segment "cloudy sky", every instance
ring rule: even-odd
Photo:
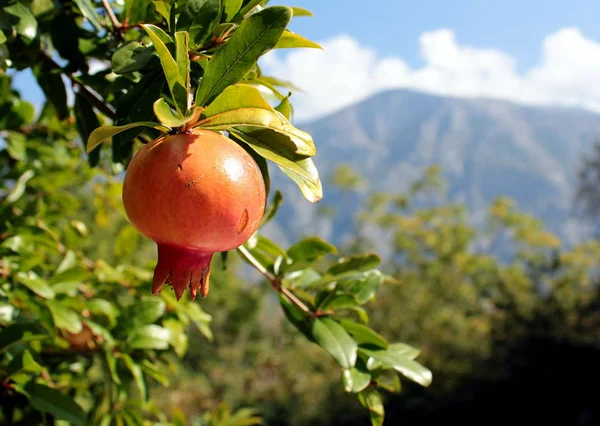
[[[530,104],[579,106],[600,112],[600,27],[597,22],[600,15],[600,3],[596,0],[451,0],[426,0],[418,1],[390,0],[297,0],[294,4],[314,10],[315,16],[311,18],[294,18],[293,30],[320,43],[325,50],[290,50],[273,52],[262,59],[263,68],[281,78],[290,80],[305,91],[293,95],[297,121],[303,121],[320,117],[383,90],[402,87],[447,95],[492,97]],[[287,0],[277,1],[272,4],[290,4]]]
[[[579,106],[600,112],[600,2],[596,0],[372,0],[272,0],[271,4],[291,4],[312,9],[316,16],[294,18],[292,29],[300,34],[319,42],[325,49],[278,50],[261,59],[261,64],[266,71],[280,78],[291,80],[305,92],[293,93],[297,122],[315,119],[381,91],[394,88],[408,88],[446,95],[491,97],[529,104]],[[17,81],[34,101],[42,95],[29,77],[23,76]]]

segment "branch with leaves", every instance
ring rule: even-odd
[[[126,1],[124,7],[107,0],[51,3],[13,1],[0,7],[0,14],[11,19],[0,19],[0,73],[9,68],[32,70],[48,101],[38,121],[67,140],[72,139],[67,125],[74,120],[91,165],[119,171],[126,167],[136,147],[135,141],[148,142],[164,134],[186,133],[196,128],[223,133],[250,153],[260,167],[269,197],[270,187],[268,161],[275,165],[296,184],[308,202],[318,202],[324,194],[313,158],[318,152],[311,135],[294,126],[290,91],[296,90],[292,84],[264,74],[257,61],[272,49],[321,47],[288,29],[292,18],[312,15],[306,9],[267,5],[265,0],[194,0]],[[38,412],[78,424],[141,424],[137,408],[128,404],[128,383],[136,385],[143,405],[147,400],[146,382],[151,378],[160,382],[165,379],[157,365],[171,351],[181,358],[188,347],[184,328],[193,323],[209,338],[208,317],[192,302],[177,304],[169,293],[148,300],[136,290],[148,275],[132,267],[115,268],[98,260],[81,271],[79,266],[87,257],[68,246],[76,241],[55,217],[53,238],[30,238],[31,234],[48,232],[50,228],[33,230],[26,218],[1,232],[9,236],[1,247],[3,259],[10,259],[9,286],[0,293],[1,300],[20,308],[26,299],[34,308],[11,312],[7,326],[0,331],[0,378],[2,385],[29,399]],[[399,391],[399,374],[425,386],[431,384],[431,372],[415,361],[420,351],[403,343],[391,343],[370,328],[365,305],[374,298],[385,281],[394,281],[376,269],[380,260],[374,253],[332,260],[338,249],[316,237],[304,239],[285,250],[258,233],[236,250],[245,261],[261,273],[277,293],[286,319],[309,340],[322,348],[339,364],[344,390],[357,394],[360,402],[369,409],[374,426],[382,424],[384,416],[381,390]],[[18,183],[2,201],[2,212],[32,212],[40,208],[26,192],[31,185],[44,185],[34,178],[40,165],[31,165],[27,152],[39,152],[48,164],[53,164],[31,134],[17,138],[17,130],[33,121],[33,110],[9,90],[0,97],[0,130],[8,132],[9,160],[23,165],[12,179]],[[84,409],[65,390],[41,357],[41,347],[49,345],[67,357],[74,355],[59,348],[75,336],[98,348],[88,355],[103,368],[103,382],[93,384],[101,396]],[[57,239],[64,247],[60,264],[50,266],[34,255],[41,244],[56,244]],[[284,197],[275,191],[261,225],[273,219]],[[62,76],[66,76],[77,89],[72,106]],[[22,324],[21,311],[41,324]],[[91,73],[91,64],[109,64],[109,68]],[[128,311],[120,312],[109,297],[115,296]],[[111,294],[107,283],[120,283],[120,289]],[[0,75],[1,83],[10,88],[10,79]],[[83,238],[84,227],[73,225]]]

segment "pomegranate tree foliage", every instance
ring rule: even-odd
[[[268,160],[291,178],[310,203],[323,197],[319,176],[311,158],[318,152],[310,135],[292,125],[291,84],[263,74],[256,61],[271,49],[320,47],[315,43],[287,29],[290,20],[311,14],[304,9],[269,5],[259,0],[148,0],[102,1],[4,0],[0,2],[0,71],[1,191],[0,383],[2,420],[19,424],[187,424],[180,414],[160,413],[149,400],[148,384],[166,382],[169,371],[186,352],[190,326],[211,340],[211,316],[190,300],[176,302],[174,294],[166,291],[154,298],[149,291],[153,262],[141,262],[140,236],[123,218],[118,177],[138,147],[165,132],[181,132],[196,126],[223,132],[254,155],[269,188]],[[370,253],[341,258],[334,246],[316,237],[306,238],[284,249],[258,233],[234,253],[262,274],[275,291],[285,319],[339,365],[339,378],[345,391],[354,394],[369,411],[373,425],[383,424],[382,391],[399,391],[399,375],[428,387],[432,373],[415,360],[420,351],[403,343],[391,342],[370,328],[365,307],[385,282],[394,280],[378,271],[379,257]],[[13,72],[31,70],[46,97],[39,113],[10,86]],[[259,421],[253,411],[243,410],[233,414],[223,408],[205,419],[208,424],[253,424]],[[283,200],[282,194],[274,192],[262,224],[272,219]],[[214,279],[215,292],[220,286],[218,275]],[[232,277],[222,272],[223,284]],[[111,234],[117,233],[113,248]],[[219,262],[228,262],[224,253]]]

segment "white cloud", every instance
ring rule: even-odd
[[[319,117],[365,98],[379,91],[394,88],[409,88],[439,94],[466,97],[487,97],[508,100],[528,104],[576,106],[600,111],[600,85],[596,83],[600,75],[600,44],[585,38],[577,28],[564,28],[547,36],[542,44],[541,63],[522,74],[516,72],[516,60],[507,53],[493,49],[482,49],[459,45],[452,30],[442,29],[422,34],[419,40],[421,54],[425,62],[424,67],[412,69],[399,57],[378,57],[375,50],[361,45],[349,35],[340,35],[321,43],[325,50],[295,50],[285,56],[279,51],[269,52],[260,63],[267,72],[280,78],[289,80],[305,91],[293,93],[293,100],[297,120],[306,120]]]

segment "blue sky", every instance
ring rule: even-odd
[[[405,88],[449,96],[497,98],[527,104],[576,106],[600,112],[600,0],[426,0],[409,2],[400,0],[360,1],[356,0],[272,0],[270,4],[284,4],[304,7],[313,11],[316,16],[294,18],[291,29],[322,44],[325,50],[305,49],[282,50],[268,54],[261,61],[264,70],[280,78],[290,80],[305,91],[293,94],[297,121],[316,119],[384,90]],[[41,93],[29,77],[19,77],[16,82],[37,105],[41,100]]]
[[[540,45],[546,35],[564,27],[578,27],[585,36],[600,41],[600,2],[596,0],[425,0],[418,1],[388,0],[361,1],[357,0],[296,0],[293,4],[312,10],[316,15],[311,18],[297,18],[293,26],[294,30],[308,37],[321,40],[343,33],[348,33],[365,45],[373,47],[382,55],[400,55],[412,66],[422,65],[423,61],[419,54],[417,41],[421,33],[447,27],[454,30],[460,43],[482,48],[494,48],[507,52],[516,57],[520,70],[533,66],[539,59]],[[287,0],[272,0],[270,4],[293,5]]]

